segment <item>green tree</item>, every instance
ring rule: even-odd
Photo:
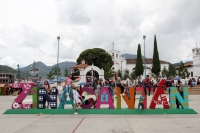
[[[121,70],[118,70],[118,75],[121,79],[122,78],[122,74]]]
[[[51,80],[55,78],[57,75],[57,68],[58,70],[58,75],[59,77],[62,73],[59,67],[58,66],[58,69],[57,66],[53,67],[51,71],[47,74],[47,78]]]
[[[54,79],[54,77],[52,73],[52,71],[51,71],[47,74],[47,78],[50,80]]]
[[[185,78],[190,76],[190,74],[182,61],[181,60],[180,65],[177,71],[178,76],[182,77],[184,80]]]
[[[185,77],[189,78],[190,74],[190,71],[189,73],[186,67],[184,73],[185,71]]]
[[[154,46],[153,57],[152,72],[153,73],[156,75],[156,80],[161,70],[160,62],[159,57],[158,49],[157,48],[157,43],[156,36],[155,34],[154,41]]]
[[[183,79],[185,77],[184,74],[185,67],[183,62],[181,60],[179,67],[177,71],[178,76],[182,77]]]
[[[168,68],[169,76],[175,77],[176,75],[176,70],[174,66],[170,63]]]
[[[64,70],[64,76],[67,77],[68,75],[68,70],[67,66]]]
[[[111,55],[108,54],[104,49],[98,48],[94,48],[92,49],[87,49],[82,52],[79,56],[77,60],[77,65],[78,63],[79,65],[84,58],[85,62],[89,65],[93,65],[92,64],[100,68],[100,69],[103,68],[104,70],[104,75],[107,79],[108,78],[112,77],[111,68],[112,67],[114,63],[113,63]]]
[[[139,78],[142,74],[143,75],[144,68],[143,67],[142,57],[140,44],[138,44],[137,54],[137,58],[136,63],[135,71],[137,78],[139,75]]]
[[[123,78],[125,81],[128,77],[129,79],[129,70],[125,70],[125,73]]]
[[[131,71],[130,77],[134,79],[136,79],[137,78],[135,70],[132,72]]]
[[[163,77],[167,77],[168,79],[169,75],[169,72],[166,68],[165,66],[161,72],[162,76]]]

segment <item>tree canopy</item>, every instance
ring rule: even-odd
[[[111,66],[112,67],[114,63],[113,63],[111,55],[108,54],[104,49],[98,48],[94,48],[92,49],[87,49],[82,52],[79,56],[77,60],[77,64],[81,64],[81,61],[84,60],[85,60],[86,64],[91,65],[93,64],[94,65],[100,68],[100,69],[103,68],[104,70],[104,75],[107,79],[108,78],[112,76],[111,70]]]
[[[68,75],[68,68],[66,67],[64,71],[64,76],[67,77]]]
[[[162,77],[167,77],[167,78],[171,77],[175,77],[176,75],[176,70],[174,66],[170,63],[168,69],[168,70],[164,67],[161,73],[162,75]]]
[[[153,73],[157,76],[158,76],[161,70],[160,60],[159,59],[159,55],[157,47],[157,43],[156,36],[155,34],[154,41],[154,46],[153,57],[152,72]]]
[[[131,72],[130,77],[134,79],[136,79],[137,78],[135,70]]]
[[[61,76],[62,73],[59,67],[55,66],[55,68],[54,66],[48,74],[47,73],[47,78],[50,80],[54,79],[55,76],[57,76],[57,68],[58,70],[58,76]]]
[[[178,76],[182,77],[184,80],[185,78],[190,76],[190,74],[187,69],[184,65],[184,64],[181,60],[180,65],[177,71]]]
[[[176,75],[176,70],[174,66],[170,63],[168,68],[168,72],[169,76],[175,77]]]
[[[137,54],[137,58],[136,63],[135,72],[136,76],[140,76],[143,75],[143,71],[144,71],[142,59],[141,48],[140,44],[138,44]]]
[[[125,70],[125,74],[124,74],[123,78],[125,81],[128,77],[129,79],[129,70]]]
[[[165,66],[161,72],[162,76],[163,77],[167,77],[168,79],[169,75],[169,72],[166,68]]]

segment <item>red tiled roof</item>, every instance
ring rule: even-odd
[[[128,65],[129,64],[136,64],[136,60],[138,59],[126,59]],[[151,58],[146,58],[145,60],[146,64],[153,64],[153,59]],[[160,64],[170,64],[170,62],[168,62],[160,60]],[[143,62],[144,64],[144,60],[143,58]]]
[[[188,62],[183,65],[186,67],[191,67],[193,65],[193,61],[189,62]],[[176,69],[177,69],[181,66],[177,66]]]
[[[78,68],[85,68],[91,65],[85,64],[80,64],[70,67],[71,69]]]

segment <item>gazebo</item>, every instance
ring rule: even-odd
[[[104,71],[102,67],[101,69],[96,66],[95,66],[92,64],[91,66],[87,64],[85,64],[85,60],[82,60],[82,63],[75,66],[70,67],[71,71],[71,74],[76,78],[81,78],[80,82],[86,82],[87,79],[89,79],[93,80],[102,78],[104,81]]]

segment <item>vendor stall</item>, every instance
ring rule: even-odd
[[[6,85],[4,84],[0,84],[0,95],[6,95]]]

